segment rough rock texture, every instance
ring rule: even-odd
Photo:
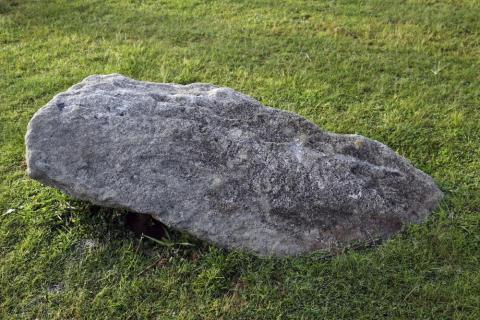
[[[169,226],[185,231],[224,247],[248,249],[262,255],[291,255],[346,245],[350,242],[389,237],[405,224],[421,222],[437,206],[442,194],[429,176],[414,167],[405,159],[381,143],[358,135],[341,135],[325,132],[298,115],[264,106],[257,101],[236,91],[207,84],[176,85],[136,81],[117,74],[89,77],[57,96],[35,114],[29,125],[26,138],[28,174],[33,178],[60,189],[74,197],[105,206],[127,208],[138,213],[148,213]]]

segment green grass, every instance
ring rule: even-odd
[[[259,1],[108,0],[52,1],[0,0],[0,319],[66,319],[356,319],[480,319],[480,1],[467,1]],[[320,253],[299,258],[281,259],[260,259],[242,252],[226,251],[189,238],[195,247],[163,246],[145,238],[141,244],[123,225],[121,211],[95,209],[29,179],[25,174],[23,137],[32,114],[55,95],[89,75],[116,72],[143,80],[180,83],[209,82],[239,90],[270,106],[296,112],[331,132],[363,134],[385,143],[433,177],[447,197],[425,224],[412,226],[378,247],[349,250],[333,258]],[[173,241],[183,241],[186,236],[175,233]]]

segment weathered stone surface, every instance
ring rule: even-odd
[[[26,138],[28,174],[33,178],[60,189],[74,197],[105,206],[127,208],[138,213],[149,213],[171,227],[186,231],[224,247],[248,249],[262,255],[291,255],[346,245],[351,242],[390,236],[406,224],[420,222],[437,206],[442,194],[429,176],[412,166],[409,162],[381,143],[358,135],[341,135],[325,132],[298,115],[264,106],[257,101],[231,89],[205,84],[178,85],[141,82],[116,74],[90,77],[57,96],[35,114],[29,125]]]

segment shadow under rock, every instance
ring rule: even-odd
[[[137,240],[137,252],[148,253],[143,249],[149,249],[146,251],[156,251],[161,248],[170,249],[174,249],[177,254],[190,256],[193,252],[199,253],[207,250],[209,244],[183,232],[169,228],[158,220],[153,219],[151,215],[132,212],[127,210],[110,208],[84,203],[77,203],[78,209],[76,216],[78,223],[82,225],[91,236],[106,242],[112,242],[116,240]]]

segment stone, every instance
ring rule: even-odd
[[[144,82],[131,79],[118,74],[91,76],[55,97],[35,114],[29,124],[26,138],[28,173],[32,178],[59,189],[76,198],[102,206],[124,208],[137,213],[149,214],[170,227],[184,231],[225,248],[246,250],[262,256],[306,254],[313,251],[338,249],[359,242],[389,238],[408,224],[421,222],[437,207],[442,195],[432,179],[382,143],[357,135],[327,133],[302,117],[292,113],[267,107],[250,97],[230,89],[199,83],[185,85]]]

